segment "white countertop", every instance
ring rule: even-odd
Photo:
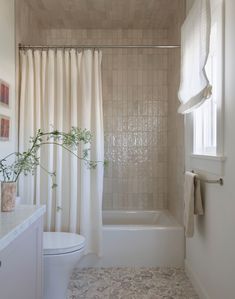
[[[0,212],[0,250],[4,249],[5,248],[18,236],[29,227],[34,222],[44,214],[46,210],[45,206],[24,205],[20,205],[16,207],[14,211],[10,212]]]

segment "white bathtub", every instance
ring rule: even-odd
[[[169,212],[165,211],[103,211],[103,256],[99,259],[91,255],[85,257],[80,265],[84,267],[91,266],[100,266],[104,267],[119,266],[182,266],[184,258],[184,236],[183,227],[179,225]]]
[[[175,220],[168,211],[164,210],[160,211],[110,211],[105,210],[107,211],[103,211],[103,224],[104,228],[109,228],[111,227],[116,229],[120,227],[122,228],[125,227],[129,229],[131,228],[135,229],[139,229],[140,227],[149,229],[149,227],[153,228],[158,227],[166,228],[167,227],[180,227]]]

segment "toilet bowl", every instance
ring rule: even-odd
[[[79,260],[82,256],[84,252],[85,240],[83,236],[76,234],[71,233],[53,232],[43,232],[43,243],[44,265],[44,295],[43,299],[66,299],[67,289],[71,273]]]

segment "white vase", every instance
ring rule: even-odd
[[[14,210],[15,209],[16,191],[16,182],[1,182],[1,211],[4,212],[9,212]]]

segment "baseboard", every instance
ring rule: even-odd
[[[187,261],[186,259],[184,262],[186,275],[187,275],[191,282],[200,299],[210,299],[210,298],[202,285],[199,278],[193,271],[191,267]]]

